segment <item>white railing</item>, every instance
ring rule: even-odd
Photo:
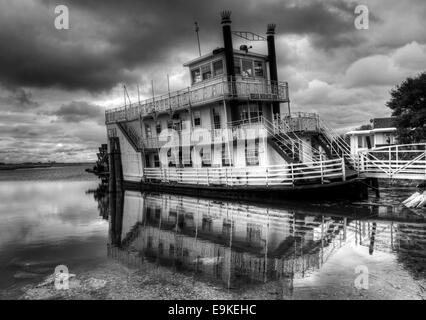
[[[278,127],[287,132],[319,132],[319,116],[314,113],[310,113],[298,112],[296,113],[291,113],[291,115],[282,115],[274,119],[274,126]]]
[[[288,86],[286,82],[261,81],[248,79],[241,79],[231,80],[226,77],[215,79],[204,84],[198,84],[182,90],[176,91],[146,100],[140,103],[136,103],[105,111],[106,124],[121,121],[128,121],[137,119],[141,116],[144,116],[155,113],[160,113],[178,110],[185,108],[219,100],[232,98],[265,101],[288,101]]]
[[[308,181],[312,183],[326,183],[328,179],[338,179],[345,180],[345,166],[342,159],[335,159],[316,162],[293,163],[282,165],[260,167],[211,167],[189,168],[177,168],[173,167],[161,168],[144,168],[144,179],[148,181],[156,181],[160,182],[202,185],[248,186],[272,186],[276,185],[289,186],[294,186],[303,181]]]
[[[411,144],[386,146],[364,151],[358,153],[359,170],[369,177],[400,179],[407,179],[426,180],[426,143],[420,143],[418,144]]]

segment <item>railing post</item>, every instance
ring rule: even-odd
[[[346,171],[344,158],[342,156],[342,180],[345,181],[346,181],[346,174],[345,170]]]
[[[292,186],[294,187],[295,182],[294,179],[294,172],[293,163],[290,163],[291,172]]]
[[[268,168],[266,168],[266,185],[268,188],[269,184],[269,179]]]
[[[324,182],[324,179],[323,174],[324,176],[323,169],[323,163],[322,154],[320,154],[320,166],[321,180],[321,184],[325,183]]]
[[[209,182],[209,170],[207,166],[206,171],[207,181],[207,185],[211,184]]]

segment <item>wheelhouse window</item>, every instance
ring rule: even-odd
[[[193,115],[194,126],[201,126],[201,115],[200,111],[195,111],[194,110]]]
[[[213,63],[213,70],[214,76],[222,75],[224,71],[223,64],[223,60],[218,60],[214,62]]]
[[[358,136],[358,140],[357,138],[358,142],[358,148],[362,148],[363,146],[363,137],[362,136]]]
[[[242,59],[242,68],[241,73],[243,77],[253,77],[253,67],[252,60],[244,59]]]
[[[235,58],[234,61],[234,71],[235,75],[241,75],[241,59],[237,58]]]
[[[201,65],[202,80],[206,80],[211,78],[212,76],[211,66],[210,63],[202,66]]]
[[[261,61],[254,61],[254,75],[257,77],[264,77],[264,71],[263,62]]]
[[[196,83],[201,82],[202,79],[201,76],[200,68],[195,69],[191,70],[191,73],[192,83]]]

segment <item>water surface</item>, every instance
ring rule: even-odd
[[[426,222],[422,213],[402,208],[400,203],[415,190],[405,188],[385,190],[380,200],[373,198],[363,203],[287,203],[271,206],[264,203],[245,203],[158,193],[127,191],[122,194],[108,194],[95,177],[85,172],[85,166],[56,168],[26,169],[0,172],[0,298],[19,298],[28,286],[38,284],[60,264],[66,265],[73,274],[80,275],[103,267],[97,277],[107,276],[109,282],[120,277],[108,277],[112,264],[121,265],[152,274],[148,270],[169,270],[171,282],[176,275],[187,279],[186,284],[198,289],[200,282],[238,299],[418,299],[425,298],[426,278]],[[358,269],[368,270],[368,289],[357,288],[356,283]],[[111,288],[144,286],[131,277],[122,277],[119,283],[113,283]],[[169,286],[162,277],[154,287],[160,297]],[[121,299],[128,290],[121,290]]]

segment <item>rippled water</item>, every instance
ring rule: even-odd
[[[164,268],[194,280],[215,286],[237,298],[264,298],[268,299],[375,298],[382,299],[405,298],[425,298],[426,278],[426,222],[423,215],[401,207],[398,203],[414,191],[409,189],[386,191],[379,202],[373,198],[368,203],[323,204],[289,203],[272,207],[261,203],[245,203],[207,199],[176,195],[127,191],[113,196],[103,192],[94,176],[84,172],[85,166],[58,168],[28,169],[0,173],[0,298],[16,298],[20,296],[25,285],[38,283],[59,264],[67,265],[71,273],[84,273],[108,261],[136,268]],[[368,270],[368,290],[356,288],[356,283],[359,271]]]

